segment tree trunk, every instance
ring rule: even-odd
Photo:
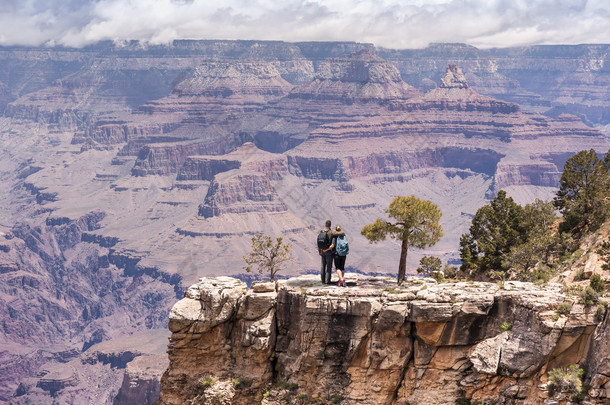
[[[398,284],[401,284],[405,277],[406,271],[406,264],[408,249],[408,242],[406,239],[402,240],[401,249],[401,254],[399,264],[398,276],[397,278]]]

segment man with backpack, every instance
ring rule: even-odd
[[[323,284],[331,284],[332,267],[334,256],[334,246],[332,243],[334,236],[344,236],[344,232],[338,232],[331,230],[331,220],[327,220],[325,224],[325,228],[320,231],[317,238],[318,251],[321,257],[321,278]]]

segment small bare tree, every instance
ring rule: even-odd
[[[264,235],[257,235],[251,238],[252,243],[251,250],[247,255],[243,257],[247,265],[244,268],[248,273],[256,270],[261,274],[265,272],[269,273],[271,281],[274,281],[276,275],[281,269],[284,264],[292,259],[290,244],[283,243],[283,239],[279,236],[274,242],[271,237]]]

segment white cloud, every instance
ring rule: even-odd
[[[432,42],[463,42],[482,47],[561,43],[610,43],[610,7],[605,0],[331,0],[226,0],[222,2],[207,0],[18,0],[0,0],[0,45],[38,45],[47,43],[80,46],[103,40],[125,41],[135,39],[153,43],[168,43],[175,39],[251,39],[297,41],[324,40],[371,42],[379,46],[398,48],[423,47]]]

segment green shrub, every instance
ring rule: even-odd
[[[513,326],[513,322],[511,321],[504,321],[500,326],[500,332],[503,332],[512,330]]]
[[[441,271],[442,261],[437,257],[429,256],[425,256],[420,259],[419,266],[416,270],[418,274],[425,274],[432,275]]]
[[[531,271],[529,277],[532,282],[536,284],[541,285],[549,282],[549,281],[554,274],[554,270],[550,267],[542,264],[535,268]]]
[[[431,277],[437,281],[439,283],[440,283],[446,280],[442,272],[441,271],[437,271],[432,273],[431,272]]]
[[[573,281],[580,281],[584,280],[584,268],[579,268],[574,275]]]
[[[559,305],[556,310],[557,314],[567,316],[571,311],[573,305],[571,302],[567,302],[567,301],[560,304]]]
[[[603,243],[597,252],[600,257],[600,258],[606,263],[602,264],[602,268],[606,271],[610,271],[610,241]]]
[[[598,303],[598,304],[595,316],[596,320],[599,321],[603,320],[607,310],[607,304],[604,302],[603,302]]]
[[[584,253],[584,250],[580,248],[579,248],[572,253],[572,257],[573,261],[575,261],[579,259]]]
[[[333,404],[337,404],[341,403],[344,399],[345,398],[341,395],[337,394],[333,394],[330,399]]]
[[[583,289],[581,286],[577,285],[567,285],[569,286],[564,286],[562,289],[563,293],[571,297],[580,295],[582,293]]]
[[[443,271],[445,278],[452,279],[454,279],[457,275],[457,267],[447,264],[444,265]]]
[[[232,382],[233,387],[237,389],[247,388],[251,386],[252,382],[251,380],[245,378],[239,377],[237,378],[232,378],[231,382]]]
[[[590,307],[598,303],[599,299],[599,295],[591,286],[587,286],[579,295],[579,303],[583,304],[586,307]]]
[[[576,402],[580,402],[584,396],[583,393],[586,394],[587,388],[583,386],[582,380],[585,373],[583,369],[575,365],[570,365],[567,369],[557,368],[552,370],[548,373],[549,381],[547,385],[547,389],[550,397],[552,397],[556,394],[561,393],[571,394],[571,399]]]
[[[214,385],[216,383],[215,382],[211,377],[207,376],[205,377],[199,378],[197,386],[201,389],[204,390]]]
[[[284,388],[293,391],[298,389],[298,384],[294,383],[284,382],[278,382],[274,384],[274,385],[279,388]]]
[[[455,403],[455,405],[471,405],[471,400],[463,397],[462,398],[458,398]]]
[[[601,293],[605,292],[606,288],[605,283],[599,274],[593,274],[590,278],[590,282],[589,284],[592,289],[599,293]]]

